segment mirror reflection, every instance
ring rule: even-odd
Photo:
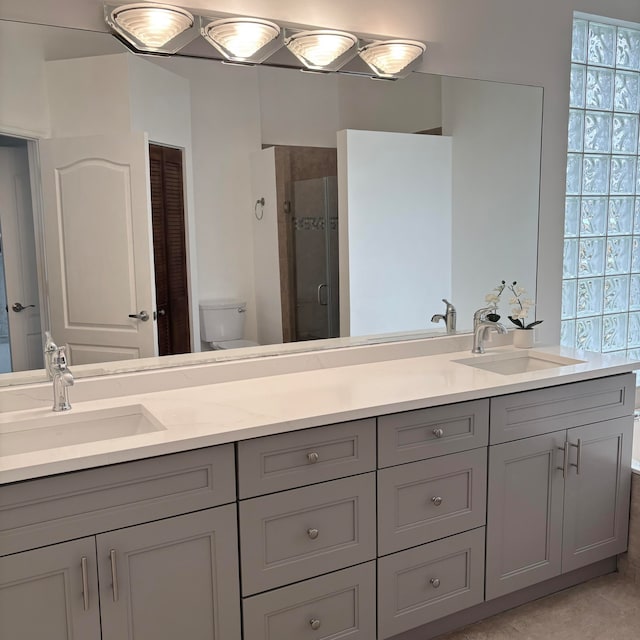
[[[237,67],[189,58],[147,58],[132,55],[107,34],[0,21],[2,52],[0,117],[1,208],[0,364],[3,384],[21,381],[18,371],[42,368],[42,331],[50,328],[57,343],[66,344],[73,366],[204,350],[242,348],[238,356],[254,355],[266,346],[305,340],[304,349],[323,348],[328,338],[387,340],[446,332],[430,318],[446,310],[442,298],[451,300],[458,310],[458,330],[469,329],[472,314],[497,280],[513,277],[535,292],[542,89],[415,73],[397,83],[262,67]]]

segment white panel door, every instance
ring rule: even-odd
[[[399,332],[422,331],[437,328],[431,321],[432,315],[443,310],[442,298],[451,299],[452,205],[452,142],[450,137],[381,132],[347,130],[338,132],[338,161],[340,288],[340,336]]]
[[[12,371],[36,369],[43,367],[41,328],[33,216],[27,147],[0,147],[0,230],[2,234],[2,253],[0,259],[4,261],[8,321]]]
[[[151,225],[148,143],[146,134],[133,133],[124,135],[53,139],[40,142],[45,243],[52,334],[58,344],[67,344],[72,364],[120,360],[157,355],[156,327],[153,317],[155,298]],[[143,311],[150,317],[146,321],[129,316]]]

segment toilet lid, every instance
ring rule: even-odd
[[[218,342],[214,343],[217,349],[230,349],[248,347],[258,346],[258,343],[252,341],[246,340],[232,340],[230,341],[226,341]]]

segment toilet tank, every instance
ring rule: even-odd
[[[242,339],[244,335],[244,326],[246,311],[246,303],[241,301],[228,299],[220,300],[201,300],[200,305],[200,316],[201,338],[204,342],[217,342]]]

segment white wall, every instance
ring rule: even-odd
[[[253,205],[250,175],[250,154],[261,149],[259,99],[256,69],[212,64],[206,61],[169,59],[163,62],[163,66],[187,78],[191,86],[191,112],[194,194],[199,299],[224,298],[236,298],[247,302],[246,339],[257,341],[252,232]]]
[[[12,25],[6,25],[0,22],[0,132],[35,137],[47,137],[49,132],[49,114],[45,83],[44,62],[41,47],[23,37],[23,30]],[[16,57],[15,52],[20,52]]]
[[[128,65],[128,92],[130,103],[131,128],[135,131],[144,131],[148,133],[150,142],[183,149],[184,194],[185,204],[185,225],[190,313],[192,351],[200,351],[200,328],[197,247],[197,229],[193,169],[191,113],[191,88],[189,80],[152,63],[153,59],[146,59],[127,54]]]
[[[128,75],[129,54],[124,53],[105,56],[96,56],[45,62],[47,95],[49,100],[51,126],[50,137],[56,138],[61,137],[117,134],[131,130],[130,97]]]
[[[414,331],[428,327],[431,316],[442,308],[441,298],[451,298],[451,139],[447,137],[347,130],[338,133],[340,292],[340,334],[353,336],[402,331]],[[348,271],[348,281],[343,277]]]
[[[260,102],[260,124],[262,132],[262,142],[266,144],[329,147],[336,147],[336,133],[339,128],[338,97],[338,79],[336,75],[325,75],[298,73],[292,73],[289,69],[259,68],[258,75]]]
[[[458,329],[470,328],[474,310],[484,305],[484,295],[503,279],[509,282],[516,280],[535,298],[537,215],[539,204],[539,178],[542,92],[528,87],[447,78],[443,78],[443,133],[453,137],[453,229],[452,294],[459,318]],[[508,307],[503,308],[505,320]]]
[[[420,74],[412,74],[401,81],[392,82],[338,75],[339,129],[355,129],[412,133],[441,126],[442,114],[441,89],[441,77],[432,75]]]
[[[432,73],[544,86],[544,116],[539,241],[538,282],[538,316],[545,319],[538,334],[542,340],[559,342],[567,119],[572,11],[582,11],[617,19],[640,22],[640,3],[636,0],[477,0],[405,0],[391,4],[386,0],[315,0],[303,3],[298,0],[216,0],[216,9],[223,12],[259,16],[299,23],[419,39],[429,43],[422,70]],[[98,0],[67,0],[62,7],[59,3],[28,3],[23,0],[3,0],[0,17],[4,18],[105,30]],[[192,8],[210,8],[210,0],[189,0]]]
[[[253,209],[255,214],[252,218],[254,270],[255,286],[255,301],[257,325],[257,339],[259,344],[274,344],[283,342],[278,236],[275,149],[271,147],[251,154],[251,173]],[[265,201],[264,206],[254,204],[263,197]]]

